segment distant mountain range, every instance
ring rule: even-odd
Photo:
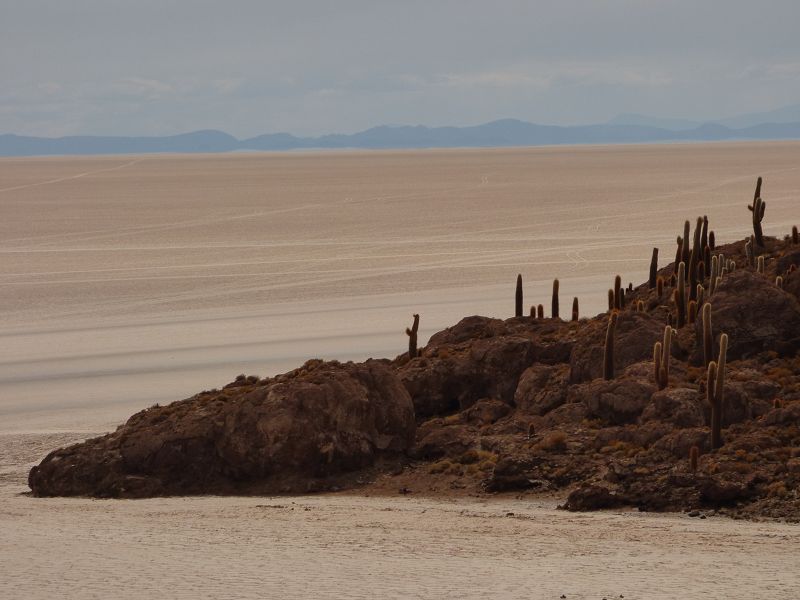
[[[529,146],[576,144],[602,144],[698,141],[800,139],[800,105],[774,111],[736,117],[716,122],[700,123],[677,119],[667,119],[635,115],[621,115],[604,124],[573,126],[540,125],[512,119],[506,119],[475,126],[461,127],[381,126],[352,134],[333,134],[316,137],[299,137],[286,133],[267,134],[241,140],[221,131],[205,130],[173,136],[150,137],[73,136],[57,138],[37,138],[10,134],[0,135],[0,156],[166,153],[203,153],[241,151],[279,151],[303,149],[341,149],[346,148],[381,149]]]

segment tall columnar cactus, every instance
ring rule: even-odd
[[[704,248],[704,255],[703,260],[705,267],[705,276],[709,276],[711,272],[711,259],[712,261],[711,250],[707,244]]]
[[[521,274],[518,274],[516,282],[515,303],[515,317],[523,317],[523,289],[522,278]]]
[[[579,302],[578,297],[574,297],[573,299],[572,310],[572,321],[578,321],[579,319]]]
[[[792,232],[791,237],[793,245],[797,245],[800,241],[798,234],[798,230],[797,226],[793,226],[792,228]]]
[[[705,301],[705,289],[703,285],[698,283],[697,288],[697,305],[702,307]]]
[[[688,280],[690,284],[689,292],[691,300],[695,300],[696,287],[698,278],[698,263],[702,261],[701,233],[703,224],[702,217],[698,217],[696,223],[693,238],[693,244],[691,250],[689,262],[687,266],[689,270],[688,276]]]
[[[711,318],[711,303],[707,303],[703,306],[702,315],[703,337],[703,343],[704,363],[706,367],[712,362],[713,344],[713,338]]]
[[[656,293],[657,297],[659,300],[662,298],[664,290],[664,279],[662,276],[658,276],[656,282]]]
[[[705,214],[702,219],[703,219],[702,224],[702,231],[701,233],[700,248],[702,252],[708,245],[708,218]]]
[[[688,304],[688,311],[687,320],[689,324],[693,324],[695,322],[697,315],[697,304],[696,300],[690,300]]]
[[[622,310],[622,298],[621,283],[621,279],[620,275],[616,275],[614,283],[614,307],[618,310]]]
[[[410,359],[416,358],[418,355],[417,344],[417,340],[419,324],[419,314],[413,314],[413,323],[411,328],[406,328],[406,333],[409,337],[409,347],[408,354]]]
[[[677,243],[677,247],[673,270],[673,274],[677,273],[677,269],[679,264],[682,260],[683,248],[683,239],[681,236],[677,236],[676,243]]]
[[[649,288],[653,290],[656,286],[656,282],[658,269],[658,248],[653,248],[650,265],[649,278]]]
[[[537,316],[539,320],[544,319],[544,309],[543,304],[538,304],[537,309]]]
[[[713,230],[709,232],[708,244],[711,251],[715,250],[715,235]]]
[[[761,256],[758,256],[757,268],[757,272],[761,274],[765,274],[765,259],[764,255],[759,255]]]
[[[749,266],[754,266],[754,253],[753,246],[750,240],[746,240],[744,249],[746,257],[746,261]]]
[[[719,272],[719,266],[718,257],[715,255],[711,257],[711,271],[709,281],[709,295],[713,295],[715,290],[716,282]]]
[[[554,278],[553,285],[552,293],[551,306],[552,318],[559,318],[559,280]]]
[[[680,329],[685,325],[687,312],[686,307],[685,272],[685,263],[681,262],[678,267],[677,286],[673,293],[673,298],[676,305],[677,317],[677,327]]]
[[[616,326],[618,319],[618,313],[614,310],[610,316],[606,334],[603,359],[603,365],[604,379],[609,380],[614,379],[614,339]]]
[[[709,365],[709,376],[707,384],[707,388],[713,387],[713,392],[711,406],[712,411],[711,418],[711,446],[715,449],[721,447],[722,443],[721,430],[723,405],[724,399],[724,378],[726,363],[726,358],[728,343],[728,337],[725,333],[721,334],[719,342],[720,348],[719,358],[716,364],[712,361]],[[711,365],[714,365],[714,377],[712,377],[712,369]]]
[[[690,246],[689,237],[691,229],[690,221],[686,219],[684,226],[684,231],[682,248],[681,261],[687,264],[689,263],[690,255]]]
[[[615,309],[614,300],[614,290],[609,288],[608,293],[608,311],[612,311]]]
[[[764,216],[766,203],[761,198],[761,192],[762,178],[758,177],[753,203],[752,205],[748,205],[748,209],[752,212],[752,220],[756,244],[760,247],[764,247],[763,234],[761,223]]]
[[[777,276],[776,279],[775,283],[777,287],[782,288],[783,288],[783,277],[781,276]]]
[[[665,389],[668,385],[671,350],[672,327],[669,323],[665,328],[663,342],[656,342],[654,346],[654,378],[659,390]]]

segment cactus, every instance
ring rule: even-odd
[[[704,253],[703,260],[705,267],[705,276],[709,276],[711,272],[711,259],[712,261],[711,250],[707,244],[704,248]]]
[[[721,447],[722,443],[721,430],[723,405],[724,399],[724,377],[726,362],[726,358],[728,343],[728,335],[723,333],[720,337],[719,343],[720,347],[719,358],[717,363],[712,362],[709,366],[709,379],[706,387],[710,388],[713,387],[713,391],[711,407],[712,408],[711,423],[711,446],[715,449]],[[711,370],[712,363],[714,366],[714,380],[712,383]]]
[[[675,260],[674,262],[673,273],[677,272],[678,265],[682,259],[683,239],[681,236],[677,236],[677,247]]]
[[[709,233],[708,244],[711,251],[715,250],[715,236],[714,231],[710,231]]]
[[[544,308],[542,304],[538,304],[537,309],[537,315],[538,319],[544,319]]]
[[[755,239],[756,244],[760,247],[764,247],[763,234],[761,223],[764,216],[766,203],[761,198],[761,192],[762,178],[758,176],[754,198],[753,205],[748,205],[748,209],[752,212],[752,220]]]
[[[578,297],[574,297],[572,307],[572,321],[578,321],[579,319],[579,302]]]
[[[713,345],[712,327],[711,318],[711,305],[707,302],[703,307],[702,311],[703,339],[703,343],[704,363],[707,368],[712,359]]]
[[[718,258],[715,254],[711,259],[711,270],[709,282],[709,286],[710,296],[714,293],[719,272],[719,265]]]
[[[559,279],[554,279],[553,283],[551,305],[551,311],[553,319],[559,318]]]
[[[691,229],[690,221],[686,220],[684,224],[684,231],[682,248],[681,261],[687,264],[689,263],[690,255],[690,246],[689,237]]]
[[[653,357],[654,367],[654,380],[658,386],[659,390],[664,388],[661,385],[661,376],[662,354],[662,343],[658,341],[654,345]]]
[[[698,466],[699,448],[695,445],[690,448],[689,457],[689,468],[691,473],[696,473]]]
[[[406,333],[409,337],[409,347],[408,354],[410,359],[416,358],[418,356],[417,343],[417,337],[419,325],[419,314],[413,314],[413,323],[411,328],[406,328]]]
[[[676,305],[677,315],[677,327],[680,329],[686,324],[686,303],[685,280],[685,263],[681,262],[678,267],[677,286],[673,292],[673,299]]]
[[[698,307],[702,307],[704,303],[705,299],[705,289],[702,284],[697,284],[697,303]]]
[[[663,295],[664,287],[664,280],[662,276],[658,276],[656,280],[656,294],[658,299],[660,300]]]
[[[523,289],[522,278],[521,274],[518,274],[516,282],[515,303],[515,317],[523,317]]]
[[[759,257],[758,255],[757,271],[758,273],[763,274],[765,273],[765,257],[761,254]]]
[[[650,281],[648,282],[652,291],[656,286],[656,279],[658,276],[658,248],[653,248],[653,254],[650,258]]]
[[[645,304],[643,300],[638,300],[637,304],[637,308],[636,306],[638,312],[645,312],[646,308]]]
[[[701,244],[702,217],[698,217],[696,223],[693,238],[693,244],[691,249],[689,261],[687,265],[689,271],[687,275],[690,286],[689,293],[690,300],[696,300],[696,288],[698,277],[698,264],[702,259],[700,255],[701,249],[700,242]]]
[[[798,230],[797,226],[793,226],[791,236],[793,245],[797,245],[800,241],[798,234]]]
[[[618,310],[622,310],[622,298],[621,283],[621,279],[620,275],[616,275],[614,282],[614,308]]]
[[[609,289],[608,292],[608,310],[612,312],[615,308],[614,303],[614,293],[613,289]]]
[[[536,307],[535,305],[531,305],[530,307],[530,311],[529,315],[531,318],[535,318],[536,316]]]
[[[744,247],[746,257],[746,261],[749,266],[754,266],[754,256],[753,247],[750,240],[747,240]]]
[[[781,276],[777,276],[776,279],[776,286],[780,288],[783,288],[783,277]]]
[[[610,314],[605,342],[603,360],[603,365],[604,379],[609,380],[614,380],[614,338],[616,326],[618,318],[618,313],[615,311]]]
[[[703,253],[708,244],[708,217],[704,214],[702,222],[702,228],[701,235],[700,248]]]
[[[688,317],[687,319],[689,324],[693,324],[695,322],[697,314],[697,304],[696,300],[690,300],[688,306]]]
[[[669,376],[669,369],[671,349],[671,339],[673,330],[670,323],[665,328],[663,342],[656,342],[654,346],[654,377],[659,390],[662,390],[668,386]]]

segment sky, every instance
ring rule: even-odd
[[[675,0],[441,1],[269,0],[0,0],[0,133],[48,136],[73,135],[166,135],[202,129],[220,129],[241,138],[283,131],[301,135],[359,131],[379,124],[470,125],[506,118],[561,125],[605,122],[623,112],[697,120],[713,119],[800,103],[800,0]]]

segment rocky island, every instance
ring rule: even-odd
[[[706,219],[698,217],[692,238],[688,220],[678,241],[674,262],[658,269],[658,250],[653,253],[649,281],[624,287],[618,276],[609,290],[609,312],[581,319],[576,298],[569,319],[560,316],[557,279],[547,318],[542,304],[523,311],[522,278],[517,279],[516,316],[505,320],[474,316],[432,336],[425,346],[417,349],[418,315],[409,331],[409,351],[393,359],[372,359],[359,364],[310,360],[298,369],[268,379],[241,376],[220,390],[204,391],[188,399],[140,411],[112,433],[52,452],[30,471],[29,484],[35,495],[134,498],[164,495],[301,493],[347,489],[443,494],[557,494],[569,511],[628,506],[650,511],[713,510],[740,517],[800,519],[800,244],[796,228],[783,239],[764,236],[760,228],[765,209],[759,180],[751,207],[753,234],[743,241],[718,245]]]

